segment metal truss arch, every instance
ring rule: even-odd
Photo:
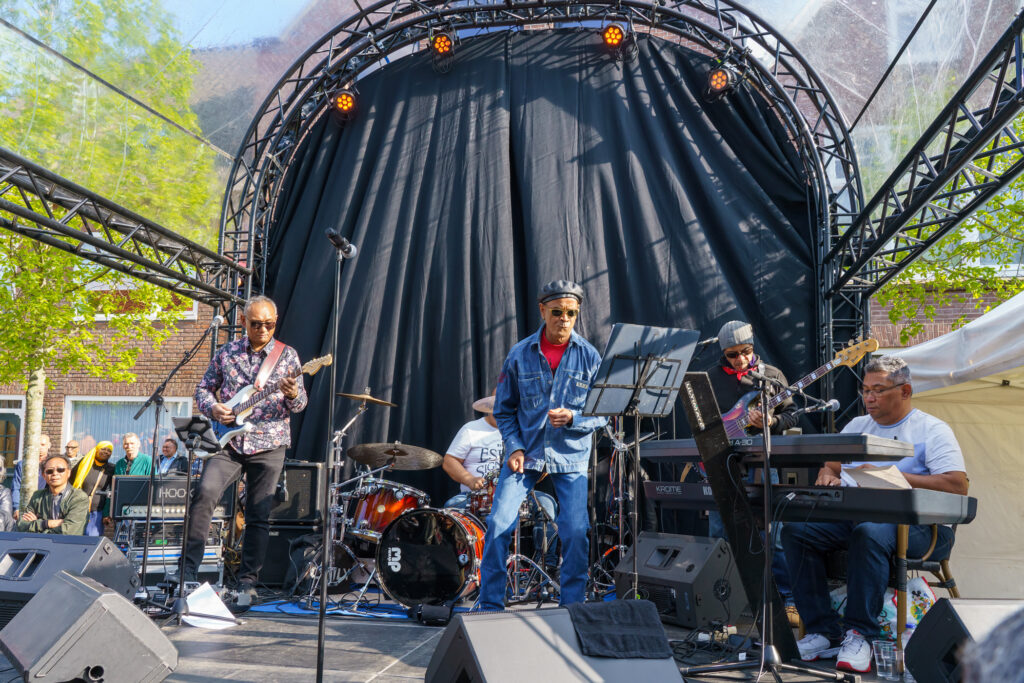
[[[278,190],[305,132],[330,106],[331,92],[385,66],[391,56],[412,52],[417,45],[425,46],[433,32],[443,30],[467,37],[485,31],[536,28],[598,27],[616,20],[636,32],[678,42],[734,66],[770,104],[802,157],[817,205],[818,265],[860,211],[863,199],[856,158],[845,122],[821,78],[790,43],[759,17],[729,0],[602,0],[555,2],[506,0],[501,2],[430,0],[381,0],[346,19],[313,45],[290,68],[264,102],[250,126],[230,174],[222,208],[220,253],[253,268],[252,291],[263,291],[266,235],[273,217]],[[832,344],[828,307],[819,304],[819,356],[829,357]]]

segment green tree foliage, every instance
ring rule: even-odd
[[[211,150],[110,88],[13,32],[0,26],[0,144],[37,163],[160,224],[195,237],[211,233],[219,192]],[[47,374],[76,370],[117,381],[132,381],[134,364],[143,349],[160,345],[172,332],[186,302],[175,300],[171,293],[11,232],[0,233],[0,313],[6,323],[0,327],[0,382],[22,382],[26,387],[24,502],[35,488],[43,394]],[[188,103],[197,69],[169,17],[158,0],[121,0],[96,3],[85,0],[45,0],[0,2],[0,14],[30,35],[114,83],[131,83],[132,95],[188,129],[199,129]],[[5,200],[20,201],[15,192],[7,192]]]
[[[1024,260],[1024,177],[1018,177],[998,196],[974,214],[959,228],[943,238],[879,291],[876,301],[890,307],[889,320],[901,327],[901,340],[905,343],[922,329],[924,322],[934,318],[937,309],[954,304],[984,312],[1024,290],[1024,270],[1020,267]],[[1010,154],[1000,154],[994,171],[1001,172],[1020,162],[1023,155],[1018,152]],[[1024,116],[1019,116],[1014,125],[1018,136],[1024,133]],[[954,322],[954,327],[962,326],[969,320],[966,312]],[[974,182],[984,182],[988,179],[975,172]]]

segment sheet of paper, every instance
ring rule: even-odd
[[[186,616],[182,618],[184,622],[196,627],[217,630],[228,628],[235,625],[234,617],[208,582],[206,582],[188,596],[186,600],[190,614],[200,614],[223,617],[228,620],[206,618],[197,616]]]
[[[845,485],[852,485],[871,488],[900,489],[907,489],[912,488],[896,465],[877,467],[868,465],[855,468],[843,468],[841,472],[841,479]],[[847,484],[848,480],[855,483]]]

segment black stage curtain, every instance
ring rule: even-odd
[[[329,115],[311,128],[286,179],[268,245],[267,292],[280,306],[279,337],[295,346],[304,360],[329,351],[335,257],[323,231],[334,227],[359,247],[358,257],[344,263],[339,341],[334,368],[338,391],[371,393],[398,403],[398,408],[372,407],[354,427],[346,444],[397,440],[443,453],[460,425],[473,417],[471,401],[490,393],[509,347],[541,324],[534,296],[542,283],[559,277],[579,281],[587,293],[577,330],[601,350],[614,322],[694,328],[711,337],[727,319],[744,319],[754,323],[760,353],[794,379],[814,366],[816,276],[812,257],[815,235],[806,177],[774,114],[760,96],[745,89],[712,104],[703,98],[710,58],[659,39],[640,35],[638,60],[625,63],[610,58],[595,31],[557,31],[491,33],[459,44],[451,73],[435,74],[428,54],[416,54],[390,64],[359,82],[359,116],[343,125]],[[327,436],[328,379],[324,371],[310,382],[311,406],[294,420],[294,458],[322,460]],[[439,506],[457,488],[439,469],[426,473],[391,473],[387,477],[425,489]],[[357,406],[339,399],[335,424],[344,424]],[[705,367],[717,358],[717,345],[694,364]]]

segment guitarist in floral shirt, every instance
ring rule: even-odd
[[[273,337],[278,315],[276,305],[267,297],[255,296],[246,303],[242,319],[247,337],[225,344],[216,352],[195,393],[195,400],[201,413],[224,425],[235,425],[235,412],[226,404],[240,391],[252,385],[257,389],[267,388],[273,391],[255,406],[245,420],[253,428],[234,436],[223,450],[206,460],[190,512],[191,523],[182,566],[186,581],[195,581],[215,505],[227,487],[243,473],[247,481],[246,525],[238,581],[239,604],[251,603],[269,539],[269,514],[273,504],[273,496],[283,468],[286,448],[291,445],[290,414],[302,411],[307,406],[307,396],[301,381],[301,365],[296,351]]]

